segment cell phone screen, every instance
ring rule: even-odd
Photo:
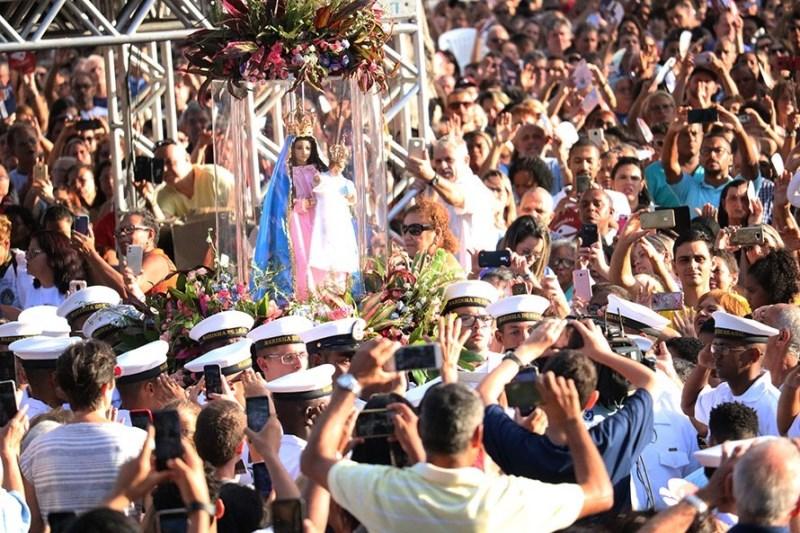
[[[268,497],[272,490],[272,484],[270,476],[265,464],[266,463],[255,463],[252,465],[253,477],[253,485],[260,495],[264,498]]]
[[[394,434],[394,430],[393,413],[385,409],[363,409],[357,418],[355,432],[357,437],[364,438],[378,438],[387,437]]]
[[[75,218],[74,227],[75,231],[83,235],[88,235],[89,231],[89,217],[84,215],[80,215]]]
[[[303,500],[299,499],[290,499],[286,500],[275,500],[272,504],[271,509],[273,521],[273,529],[274,533],[302,533],[303,529],[304,507]]]
[[[581,230],[580,236],[581,242],[581,247],[588,247],[594,245],[598,240],[598,232],[597,225],[593,224],[583,224]]]
[[[0,426],[5,426],[17,413],[18,408],[16,398],[16,384],[12,381],[4,381],[0,383]]]
[[[156,461],[158,470],[165,470],[167,460],[179,457],[183,454],[183,448],[181,440],[181,430],[180,419],[177,411],[173,410],[167,410],[163,411],[158,411],[153,413],[153,423],[155,427]]]
[[[488,268],[509,267],[511,263],[511,253],[507,250],[503,250],[499,251],[480,251],[478,257],[478,263],[481,268]]]
[[[718,118],[718,114],[717,110],[712,108],[706,109],[692,109],[688,111],[687,118],[689,123],[705,123],[716,122]]]
[[[394,356],[395,370],[400,371],[405,371],[417,369],[437,369],[441,360],[441,349],[438,343],[425,344],[402,347],[396,351]]]
[[[16,365],[14,353],[10,351],[0,351],[0,381],[12,381],[16,383],[17,379],[16,374]]]
[[[526,416],[532,412],[535,407],[541,403],[541,399],[535,385],[538,374],[535,369],[526,369],[519,372],[515,378],[505,386],[505,390],[507,401],[509,406],[519,408],[522,414]]]
[[[528,294],[528,290],[527,286],[523,283],[520,283],[512,285],[511,289],[512,295],[521,295]]]
[[[205,387],[206,395],[213,393],[218,394],[223,394],[221,370],[218,365],[204,365]]]
[[[159,533],[185,533],[188,529],[188,515],[184,509],[171,509],[157,512],[157,517]]]
[[[266,396],[246,398],[246,413],[248,426],[252,431],[257,432],[261,431],[266,423],[270,415],[269,408],[269,402]]]

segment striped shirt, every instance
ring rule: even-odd
[[[76,423],[61,426],[36,438],[23,453],[20,460],[21,471],[26,480],[34,486],[42,519],[45,520],[50,512],[73,511],[79,514],[96,507],[109,496],[114,486],[120,466],[140,453],[146,436],[145,431],[115,423]]]

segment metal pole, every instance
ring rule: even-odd
[[[175,96],[175,76],[173,68],[171,41],[168,40],[160,43],[162,61],[165,71],[165,77],[164,81],[165,87],[165,108],[166,130],[166,136],[174,140],[177,138],[177,120]]]
[[[120,46],[125,44],[144,43],[155,41],[176,40],[183,40],[196,31],[195,29],[180,29],[176,30],[158,31],[129,35],[85,36],[41,40],[33,42],[28,41],[24,42],[6,43],[0,44],[0,52],[49,50],[56,48],[78,48],[87,47]]]
[[[123,127],[119,106],[117,88],[115,55],[114,50],[109,48],[105,53],[105,67],[108,102],[108,121],[110,129],[111,143],[110,147],[112,166],[112,174],[114,178],[114,209],[117,217],[128,209],[125,197],[125,177],[123,171],[122,162],[124,158],[121,147],[123,139]]]

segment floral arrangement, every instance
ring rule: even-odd
[[[235,86],[245,82],[288,79],[290,75],[294,77],[293,88],[304,82],[319,89],[323,80],[330,76],[357,77],[360,88],[365,92],[375,85],[382,89],[387,88],[383,46],[390,36],[382,27],[382,10],[376,0],[221,0],[221,10],[215,16],[215,29],[200,29],[189,36],[190,44],[185,53],[190,65],[188,72],[204,76],[206,85],[215,79],[227,81]]]

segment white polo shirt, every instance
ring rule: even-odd
[[[498,242],[498,234],[494,226],[494,218],[492,208],[495,200],[491,192],[478,177],[471,173],[457,179],[454,184],[464,196],[464,207],[457,208],[445,202],[444,204],[448,211],[450,219],[450,227],[459,243],[459,249],[456,255],[460,264],[468,273],[472,268],[471,259],[468,250],[495,250]]]
[[[759,423],[759,435],[764,436],[768,435],[779,436],[777,425],[777,407],[780,391],[772,385],[769,371],[764,371],[754,383],[741,396],[735,396],[727,383],[722,383],[715,388],[702,391],[698,397],[695,407],[695,419],[707,426],[711,409],[722,403],[731,402],[738,402],[750,407],[756,411]]]

